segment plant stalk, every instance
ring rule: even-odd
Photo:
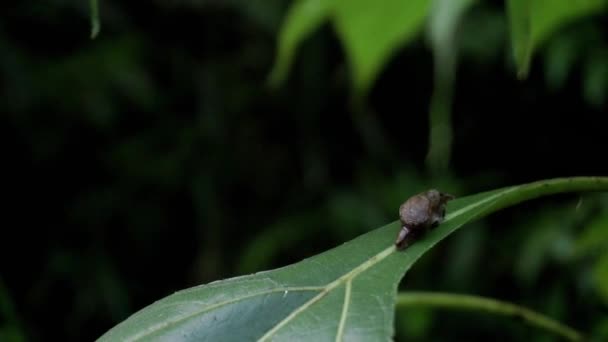
[[[503,315],[519,319],[528,324],[560,336],[571,341],[582,341],[583,337],[582,333],[566,325],[560,323],[542,314],[522,306],[511,303],[478,296],[431,292],[409,292],[405,293],[399,293],[397,297],[397,307],[418,306],[427,306],[460,310],[480,311],[494,314]]]

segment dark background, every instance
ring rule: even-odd
[[[277,33],[288,1],[158,1],[147,3],[101,1],[102,32],[96,40],[90,40],[87,2],[53,0],[45,2],[17,2],[0,4],[0,127],[4,201],[0,242],[0,340],[92,340],[140,308],[175,291],[198,284],[289,264],[320,252],[396,219],[397,206],[412,193],[433,186],[460,196],[503,186],[559,176],[607,175],[608,77],[589,86],[587,55],[608,52],[606,15],[589,17],[566,26],[535,57],[528,80],[516,80],[503,5],[499,2],[475,6],[462,26],[461,53],[453,105],[453,153],[448,174],[430,176],[424,161],[428,146],[428,109],[433,86],[432,54],[423,35],[397,53],[385,67],[364,104],[352,105],[347,61],[333,29],[327,24],[302,45],[287,81],[274,90],[265,81],[273,63]],[[404,279],[403,289],[452,291],[489,296],[524,304],[589,333],[608,332],[608,302],[594,279],[595,254],[576,254],[573,247],[592,221],[608,226],[607,199],[597,195],[551,197],[510,208],[464,229],[427,254]],[[546,340],[544,333],[499,316],[423,310],[397,312],[398,339],[444,340],[473,339],[515,340],[525,337]],[[575,44],[573,62],[560,67],[551,48],[564,42]],[[365,139],[359,112],[382,133]]]

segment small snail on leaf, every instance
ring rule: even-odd
[[[397,249],[401,250],[406,248],[418,238],[430,229],[434,228],[440,224],[443,220],[445,215],[445,206],[448,201],[454,199],[454,196],[448,194],[442,193],[434,189],[412,196],[399,207],[399,215],[402,226],[395,243]]]

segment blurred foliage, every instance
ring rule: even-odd
[[[11,297],[1,278],[0,279],[0,330],[0,340],[5,341],[25,341],[25,335],[20,321],[17,315],[12,298]]]
[[[101,25],[99,17],[99,7],[98,0],[89,0],[90,6],[91,28],[91,32],[90,36],[92,40],[93,39],[98,35],[101,28]]]
[[[273,70],[270,75],[271,84],[278,85],[284,81],[298,46],[321,25],[328,20],[333,23],[349,63],[355,99],[365,97],[389,59],[398,49],[411,42],[422,28],[427,16],[429,24],[427,29],[434,56],[434,90],[430,102],[430,129],[427,162],[430,171],[436,174],[446,172],[451,157],[452,133],[451,113],[454,81],[458,56],[460,19],[476,2],[469,0],[446,1],[442,0],[422,0],[418,1],[386,0],[379,3],[364,1],[334,1],[298,0],[292,3],[279,35],[277,56]],[[608,6],[607,0],[584,0],[573,2],[566,0],[509,0],[505,6],[509,20],[511,44],[520,79],[528,75],[533,55],[551,35],[570,22],[585,16],[599,13]],[[608,54],[594,52],[589,63],[592,67],[586,72],[585,93],[588,102],[601,106],[604,102],[604,94],[608,93]],[[554,61],[550,77],[556,82],[564,77],[566,62]]]
[[[414,35],[420,31],[426,17],[430,17],[429,33],[432,47],[439,60],[435,67],[439,74],[446,73],[446,64],[455,64],[456,58],[454,41],[459,19],[475,1],[469,0],[448,1],[438,0],[418,0],[414,1],[386,0],[377,4],[364,1],[340,1],[295,0],[290,8],[279,35],[277,60],[270,78],[275,85],[285,79],[289,68],[293,61],[296,49],[304,39],[327,20],[332,21],[343,44],[351,69],[354,88],[357,96],[364,95],[372,85],[389,58],[400,47],[412,41]],[[579,0],[574,2],[567,0],[509,0],[506,5],[508,14],[512,49],[520,77],[526,77],[534,52],[557,31],[564,26],[575,20],[585,16],[601,13],[608,5],[607,0]],[[600,74],[604,73],[603,66],[596,66],[594,70],[601,70]],[[596,80],[589,83],[601,83]],[[604,79],[601,75],[597,79]]]
[[[0,340],[92,340],[136,310],[181,288],[226,277],[288,264],[319,252],[396,218],[396,207],[411,194],[432,186],[457,195],[559,175],[608,174],[604,153],[608,86],[606,12],[568,11],[567,19],[536,32],[529,77],[525,82],[514,81],[509,17],[504,2],[475,2],[463,14],[454,32],[456,59],[451,120],[453,132],[449,172],[433,176],[423,167],[429,140],[428,112],[433,90],[433,51],[424,44],[427,13],[402,13],[413,21],[398,23],[378,8],[369,9],[371,27],[338,27],[338,15],[326,8],[331,1],[301,1],[191,0],[150,2],[144,10],[132,3],[100,1],[101,32],[91,41],[89,2],[54,0],[42,3],[12,2],[0,4],[0,106],[5,178],[6,216],[0,248]],[[600,195],[582,198],[561,197],[508,210],[460,232],[431,251],[404,279],[404,289],[456,291],[495,297],[525,305],[606,340],[608,333],[606,290],[606,199]],[[503,340],[540,340],[546,338],[516,323],[457,312],[409,311],[398,316],[398,339],[431,340],[486,340],[501,332]],[[343,1],[339,12],[343,25],[370,20]],[[352,88],[369,91],[365,105],[351,107]],[[393,3],[395,7],[431,10],[430,2]],[[272,91],[263,85],[271,69],[270,81],[285,80]],[[358,0],[352,6],[373,6]]]
[[[270,77],[272,83],[277,84],[283,81],[293,60],[297,46],[329,18],[334,25],[337,33],[343,44],[351,68],[353,88],[357,96],[365,95],[376,79],[378,74],[398,47],[412,40],[422,27],[430,5],[430,0],[415,0],[411,1],[393,0],[384,0],[381,5],[363,0],[342,0],[328,1],[306,0],[296,0],[292,4],[280,33],[277,59]],[[391,16],[391,20],[385,19]]]
[[[453,88],[455,80],[458,55],[458,30],[462,18],[465,13],[474,2],[470,0],[447,1],[443,0],[435,0],[430,14],[428,31],[434,56],[434,90],[430,101],[429,118],[430,131],[429,136],[429,149],[426,160],[430,171],[436,173],[445,173],[450,165],[452,138],[452,117],[451,110],[453,103]]]
[[[586,15],[594,14],[603,9],[608,3],[606,0],[580,0],[576,1],[560,0],[533,0],[529,1],[521,0],[508,0],[508,6],[509,18],[511,29],[511,40],[515,58],[517,64],[520,77],[526,77],[529,71],[529,67],[531,59],[535,51],[556,31],[561,27],[576,19]]]

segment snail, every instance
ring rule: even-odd
[[[395,242],[397,249],[401,250],[407,247],[419,237],[430,229],[435,228],[444,220],[446,203],[450,200],[454,199],[454,196],[432,189],[413,196],[401,205],[399,209],[399,214],[402,227]]]

